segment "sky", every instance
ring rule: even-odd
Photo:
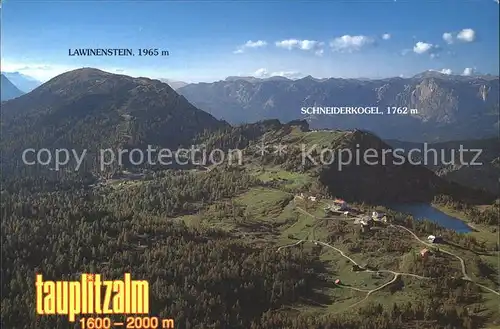
[[[354,78],[382,78],[395,76],[408,77],[426,70],[436,70],[446,74],[499,74],[499,0],[401,0],[249,1],[87,1],[44,1],[2,0],[1,17],[1,69],[8,72],[17,71],[43,81],[69,70],[84,67],[93,67],[120,74],[194,82],[220,80],[230,76],[246,76],[267,77],[275,75],[297,78],[309,75],[319,78],[333,77]],[[125,48],[134,50],[135,56],[101,56],[95,57],[69,56],[69,52],[82,48]],[[138,56],[139,49],[168,50],[169,56]]]

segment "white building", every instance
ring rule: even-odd
[[[428,237],[428,241],[432,243],[441,243],[443,241],[442,237],[437,237],[433,235],[429,235]]]
[[[372,219],[376,221],[381,221],[386,222],[387,220],[387,218],[385,214],[383,213],[379,213],[375,211],[373,212],[372,213]]]

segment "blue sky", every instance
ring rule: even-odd
[[[44,80],[71,69],[87,66],[130,75],[179,80],[190,82],[219,80],[231,75],[260,76],[281,75],[293,78],[308,75],[319,77],[369,77],[409,76],[430,69],[456,74],[472,74],[476,72],[499,74],[499,3],[495,0],[446,0],[322,1],[191,1],[47,1],[2,0],[2,71],[17,71]],[[67,51],[71,48],[148,48],[164,49],[170,52],[169,57],[69,57]]]

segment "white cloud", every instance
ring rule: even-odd
[[[270,73],[266,68],[260,68],[253,73],[253,76],[259,78],[264,78],[277,76],[284,77],[291,79],[300,77],[302,75],[300,72],[296,71],[278,71]]]
[[[457,34],[457,39],[464,42],[473,42],[475,39],[476,38],[476,34],[474,30],[469,28],[468,29],[464,29]]]
[[[290,50],[294,49],[309,50],[318,50],[323,44],[324,43],[318,41],[312,40],[287,39],[287,40],[278,41],[274,44],[278,47]]]
[[[418,54],[423,54],[429,52],[435,46],[432,44],[423,42],[419,41],[420,42],[417,42],[413,48],[413,51]]]
[[[462,75],[467,76],[473,75],[475,70],[472,68],[465,68],[462,74]]]
[[[257,48],[264,47],[268,44],[266,43],[268,42],[261,40],[254,41],[250,40],[244,44],[239,47],[232,53],[238,54],[243,53],[245,49],[252,48]]]
[[[500,4],[500,0],[493,0],[498,4]]]
[[[246,48],[254,48],[263,47],[267,45],[267,42],[262,40],[254,41],[249,40],[249,41],[246,42],[244,46]]]
[[[453,74],[453,71],[451,69],[445,68],[440,70],[433,69],[429,69],[428,71],[433,72],[437,72],[445,75],[449,75]]]
[[[298,49],[306,51],[314,51],[315,55],[322,56],[324,52],[323,48],[324,42],[313,40],[306,40],[290,39],[275,42],[276,47],[282,48],[290,50],[294,49]]]
[[[471,42],[475,41],[476,37],[476,35],[475,30],[467,28],[469,29],[464,29],[459,32],[458,32],[455,37],[454,34],[450,32],[447,32],[443,33],[442,37],[444,41],[448,44],[450,44],[454,43],[455,39],[464,42]]]
[[[288,39],[290,40],[285,40],[276,42],[275,44],[277,47],[284,48],[290,50],[298,46],[299,41],[295,39]]]
[[[296,71],[282,71],[280,72],[274,72],[269,75],[272,76],[279,76],[289,78],[291,79],[296,78],[301,76],[301,73]]]
[[[358,51],[363,47],[374,43],[373,39],[369,37],[361,35],[355,36],[347,35],[343,35],[345,36],[338,37],[331,41],[330,44],[331,48],[335,51],[346,52]]]
[[[268,76],[268,72],[265,68],[261,68],[259,69],[254,72],[254,76],[257,77],[264,77]]]
[[[319,43],[318,41],[310,40],[302,40],[300,43],[300,49],[305,50],[311,50],[316,48],[317,46],[318,48]]]
[[[449,44],[452,44],[453,42],[453,34],[448,32],[444,32],[446,33],[443,33],[442,37],[445,42]]]
[[[389,40],[391,37],[391,35],[387,33],[385,34],[383,34],[382,37],[383,40]]]
[[[438,46],[433,44],[420,41],[415,44],[412,51],[418,54],[424,54],[428,53],[432,59],[440,56],[439,55],[438,52],[442,49]]]

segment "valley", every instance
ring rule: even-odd
[[[466,186],[439,176],[431,169],[405,161],[398,164],[389,144],[371,132],[360,130],[313,130],[305,119],[285,123],[272,119],[233,127],[194,107],[167,85],[156,80],[129,77],[86,68],[62,74],[27,94],[2,104],[2,187],[1,191],[2,283],[2,325],[11,328],[78,328],[61,317],[37,317],[34,311],[34,286],[29,273],[43,273],[45,279],[76,278],[81,273],[99,273],[107,279],[129,273],[150,283],[151,314],[175,319],[180,328],[233,328],[237,329],[290,328],[361,328],[386,329],[489,328],[500,325],[498,270],[499,249],[495,219],[500,205],[495,193]],[[133,162],[111,163],[103,170],[96,156],[101,149],[187,148],[202,145],[206,152],[240,150],[243,161],[199,164],[194,160],[163,165]],[[43,147],[52,150],[67,148],[91,153],[77,170],[69,163],[60,168],[21,164],[22,149]],[[439,226],[433,219],[392,210],[389,204],[419,203],[433,206],[475,228],[466,232]],[[337,154],[362,152],[375,151],[377,164],[345,160]],[[121,316],[111,315],[118,322]]]
[[[413,149],[412,156],[417,163],[419,162],[423,165],[432,170],[439,176],[451,181],[464,185],[487,190],[493,193],[498,193],[499,189],[498,180],[500,176],[500,167],[498,162],[498,158],[500,153],[500,145],[497,138],[488,138],[436,143],[412,143],[393,140],[385,141],[394,148],[404,150],[407,155]],[[417,154],[414,153],[418,150]]]

